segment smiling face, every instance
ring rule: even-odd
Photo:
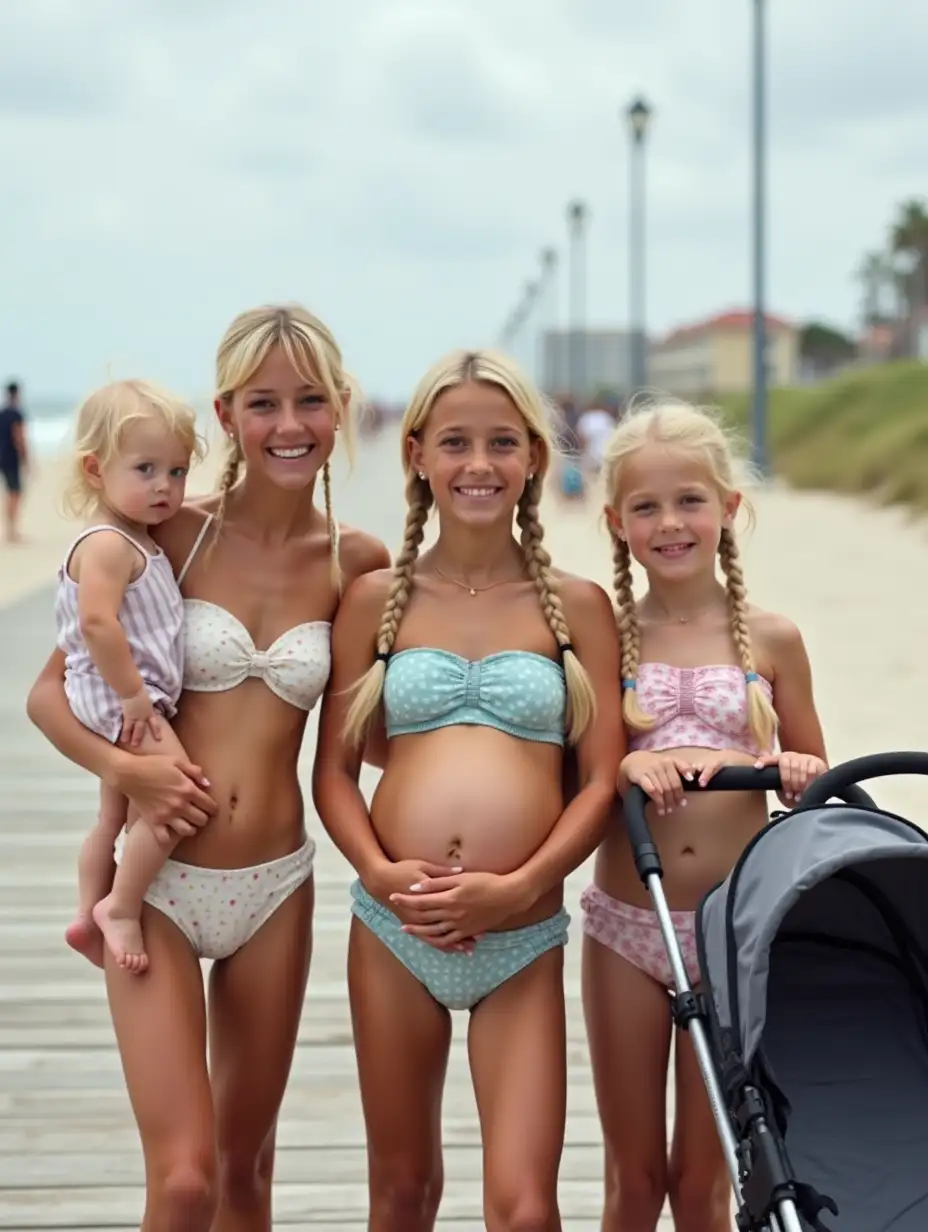
[[[275,346],[243,386],[226,399],[217,399],[214,408],[225,433],[238,441],[250,476],[264,474],[275,486],[298,491],[309,486],[332,453],[340,409],[332,405],[322,385],[300,374],[280,348]]]
[[[408,457],[413,470],[425,474],[441,517],[476,524],[488,524],[511,519],[530,475],[540,473],[542,448],[537,438],[531,436],[526,422],[504,389],[485,381],[466,381],[443,390],[434,401],[422,430],[407,439]]]
[[[698,455],[673,449],[659,443],[649,442],[629,456],[622,467],[619,501],[617,507],[607,506],[606,515],[613,531],[626,539],[631,554],[649,573],[668,580],[688,579],[704,570],[714,570],[722,528],[731,528],[740,502],[740,493],[721,494],[712,480],[710,470]]]

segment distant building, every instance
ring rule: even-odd
[[[571,393],[578,401],[586,402],[606,391],[621,397],[627,393],[630,367],[630,345],[628,331],[614,330],[563,331],[544,331],[541,340],[542,355],[541,362],[543,388],[551,395]]]
[[[695,397],[748,392],[753,386],[753,313],[749,311],[731,311],[676,329],[650,346],[648,365],[648,385],[651,389],[682,397]],[[766,319],[766,352],[769,384],[773,387],[795,385],[799,372],[799,330],[784,318],[768,315]]]

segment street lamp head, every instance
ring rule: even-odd
[[[567,212],[568,219],[572,224],[579,225],[585,221],[587,214],[587,206],[583,201],[575,200],[568,203]]]
[[[626,116],[630,126],[633,138],[637,142],[641,142],[645,136],[653,113],[652,109],[642,96],[637,96],[627,109]]]

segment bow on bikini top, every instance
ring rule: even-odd
[[[386,736],[421,733],[452,725],[477,725],[491,727],[521,739],[563,745],[567,687],[561,665],[534,652],[504,651],[473,661],[443,649],[411,648],[389,656],[383,694]]]
[[[654,726],[644,732],[630,732],[629,747],[636,750],[661,751],[674,748],[734,749],[757,756],[768,750],[760,750],[748,724],[747,679],[742,669],[732,665],[716,665],[694,668],[679,668],[660,663],[644,663],[639,666],[635,686],[642,710],[655,719]],[[755,673],[750,677],[757,680],[772,699],[772,688],[769,682]]]
[[[300,710],[310,711],[322,695],[330,673],[330,626],[328,622],[309,622],[287,630],[266,649],[259,651],[245,626],[223,607],[201,600],[184,600],[185,618],[184,689],[199,692],[220,692],[234,688],[250,677],[261,679],[274,694]]]
[[[330,623],[321,621],[303,623],[287,630],[266,649],[259,650],[243,623],[221,606],[203,600],[185,599],[183,688],[194,692],[220,692],[233,689],[250,677],[261,679],[273,693],[299,710],[310,711],[322,695],[329,677],[331,664]],[[212,520],[209,514],[178,577],[178,585],[182,582]]]

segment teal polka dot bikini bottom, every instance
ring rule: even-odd
[[[563,907],[548,919],[513,930],[488,933],[478,940],[473,955],[455,951],[441,951],[421,940],[402,931],[402,920],[369,894],[358,880],[351,887],[353,913],[426,988],[435,1000],[449,1009],[472,1009],[483,999],[549,950],[567,944],[570,916]]]

